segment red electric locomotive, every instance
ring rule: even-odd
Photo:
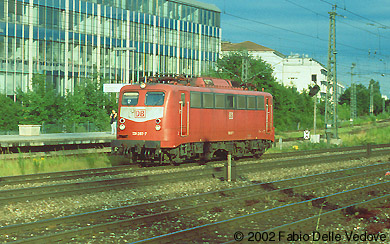
[[[273,111],[273,99],[271,94],[264,92],[245,90],[239,87],[234,87],[231,81],[213,78],[190,78],[186,79],[164,78],[154,78],[145,83],[125,86],[120,90],[117,139],[112,141],[113,152],[128,156],[132,162],[143,161],[153,161],[179,163],[185,160],[199,158],[206,161],[219,156],[224,156],[230,153],[234,157],[238,157],[252,155],[257,157],[263,154],[271,145],[274,140]]]

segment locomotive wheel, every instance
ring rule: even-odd
[[[203,158],[202,158],[198,161],[198,165],[206,165],[208,161]]]
[[[262,156],[264,152],[260,150],[254,150],[253,152],[252,150],[253,157],[257,159],[258,159]]]
[[[111,147],[111,153],[112,155],[116,155],[119,154],[119,148],[117,147]]]
[[[128,152],[129,162],[130,164],[134,163],[133,157],[133,153],[130,149]]]
[[[174,166],[178,166],[182,161],[178,156],[174,157],[170,156],[169,159],[170,164]]]
[[[177,158],[172,159],[174,160],[170,160],[171,165],[176,166],[178,166],[180,164],[181,160]]]
[[[255,153],[254,156],[257,160],[258,159],[262,156],[263,153]]]

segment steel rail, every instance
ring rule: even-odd
[[[382,196],[365,201],[353,204],[323,213],[320,215],[316,215],[303,219],[272,228],[263,230],[257,230],[260,232],[265,232],[269,233],[272,232],[289,231],[291,232],[297,229],[301,231],[305,229],[302,228],[310,229],[313,232],[313,227],[317,225],[320,217],[323,222],[325,219],[329,219],[334,216],[346,211],[351,208],[363,207],[364,206],[370,207],[379,203],[377,202],[386,202],[390,201],[390,193]],[[237,243],[237,240],[234,239],[223,243],[225,244],[232,243]],[[248,236],[245,236],[244,239],[248,239]]]
[[[325,196],[299,202],[292,203],[277,207],[229,219],[182,230],[171,233],[158,236],[134,242],[132,243],[155,243],[182,242],[186,240],[202,241],[200,234],[213,232],[215,230],[219,230],[219,235],[223,235],[220,233],[229,230],[231,231],[238,228],[236,226],[242,226],[242,223],[259,216],[267,214],[273,216],[291,216],[295,211],[293,210],[303,209],[307,210],[307,206],[311,204],[313,206],[317,205],[317,202],[323,202],[327,199],[328,203],[330,198],[331,199],[346,197],[353,197],[363,190],[368,191],[381,188],[388,189],[390,181],[378,183],[341,192]],[[305,219],[313,216],[305,217],[307,216],[293,216],[297,218]],[[390,194],[385,194],[386,198],[390,198]],[[339,204],[336,209],[343,208]],[[268,219],[264,217],[260,219],[264,221]],[[230,235],[235,232],[229,232]],[[315,213],[318,217],[318,212]],[[349,204],[344,207],[351,205]]]
[[[30,174],[24,175],[10,176],[0,177],[0,185],[10,185],[32,183],[36,183],[52,181],[67,180],[78,178],[97,176],[106,175],[110,175],[121,174],[125,172],[133,172],[138,170],[128,166],[115,166],[113,167],[88,169],[67,171],[61,171],[45,173]]]
[[[212,192],[208,192],[195,195],[182,197],[166,200],[148,203],[145,203],[122,207],[109,209],[109,210],[94,211],[90,213],[80,214],[59,218],[63,223],[67,219],[79,219],[80,216],[84,217],[89,216],[96,217],[95,214],[104,213],[107,215],[111,215],[127,211],[137,212],[137,211],[150,208],[157,206],[163,206],[170,203],[176,203],[183,200],[208,198],[208,197],[213,195],[220,196],[228,196],[229,194],[242,192],[247,193],[248,191],[255,190],[259,188],[270,189],[271,184],[274,189],[290,187],[300,183],[300,181],[309,182],[313,182],[323,179],[329,180],[329,177],[333,177],[333,180],[342,179],[348,179],[349,175],[356,171],[363,171],[360,175],[372,174],[383,173],[385,166],[390,167],[390,162],[386,163],[381,163],[373,165],[356,167],[311,175],[298,177],[270,182],[253,184],[249,186],[239,187],[220,190]],[[0,228],[0,234],[4,234],[4,230],[8,230],[14,228],[18,228],[22,231],[27,231],[25,228],[31,225],[35,225],[37,222],[17,225]],[[45,220],[39,222],[41,223],[51,223],[57,219],[52,219],[50,220]],[[358,177],[359,173],[351,176],[354,177]],[[381,168],[378,170],[375,168]],[[347,174],[347,177],[343,176]]]
[[[71,195],[71,194],[95,191],[102,191],[102,186],[106,187],[111,185],[115,188],[120,187],[126,187],[125,183],[134,186],[142,186],[162,182],[175,182],[180,179],[186,181],[202,178],[202,177],[206,178],[211,176],[224,179],[222,175],[223,168],[220,167],[214,168],[209,167],[187,171],[165,173],[141,176],[128,177],[91,181],[72,183],[57,184],[45,186],[24,188],[0,191],[0,204],[19,201],[38,199],[54,196],[60,196],[62,192],[65,195]],[[365,152],[337,155],[323,156],[301,159],[290,159],[264,163],[253,163],[240,165],[236,172],[244,173],[276,168],[285,167],[299,166],[318,163],[322,164],[323,163],[354,159],[358,159],[365,156]],[[370,155],[379,154],[385,154],[389,152],[386,150],[382,150],[380,151],[372,151]],[[98,185],[98,187],[91,187],[94,185]]]
[[[179,210],[168,211],[152,215],[108,223],[109,227],[105,227],[104,223],[88,227],[82,227],[77,230],[72,230],[61,233],[54,234],[47,237],[35,237],[38,242],[44,239],[41,238],[48,238],[52,241],[57,241],[64,237],[69,238],[78,232],[85,231],[88,233],[93,230],[98,231],[105,230],[108,228],[114,228],[115,225],[124,226],[134,225],[138,223],[145,223],[156,218],[156,216],[165,217],[168,215],[194,211],[194,209],[199,209],[210,208],[214,206],[221,205],[232,204],[238,201],[243,201],[255,197],[246,195],[245,196],[231,199],[220,202],[214,202],[190,207],[182,208]],[[25,232],[31,229],[37,229],[38,227],[62,225],[71,221],[75,222],[76,221],[94,219],[104,217],[99,215],[100,213],[104,213],[105,216],[109,215],[118,214],[121,212],[135,212],[141,210],[152,208],[151,204],[138,204],[138,205],[121,208],[113,209],[101,212],[97,211],[89,213],[49,220],[45,220],[34,223],[23,224],[19,225],[9,226],[0,229],[0,234],[9,233],[13,231],[21,232]],[[329,175],[341,173],[349,174],[359,167],[351,169],[319,174],[303,177],[294,178],[286,180],[271,182],[275,187],[279,187],[277,183],[284,183],[279,186],[285,185],[289,185],[289,187],[272,190],[271,192],[257,192],[257,197],[264,194],[276,194],[282,192],[287,189],[292,189],[291,185],[300,181],[303,180],[311,182],[315,177],[326,176],[326,180],[319,182],[306,184],[302,185],[294,186],[295,189],[312,187],[316,188],[321,186],[315,186],[318,184],[326,185],[326,184],[345,181],[349,181],[354,178],[358,179],[362,176],[383,174],[383,169],[374,172],[372,171],[356,175],[351,175],[329,180]],[[239,190],[247,193],[249,188],[260,188],[260,186],[269,186],[270,183],[265,183],[234,189],[223,190],[216,192],[203,194],[201,197],[213,195],[227,195],[230,191]],[[169,202],[177,204],[177,200],[188,200],[188,197],[175,199],[152,203],[162,206],[166,206]],[[372,167],[372,166],[360,167],[362,169],[368,169]],[[190,198],[198,197],[197,195],[189,197]],[[379,164],[375,166],[383,166]],[[29,242],[34,240],[29,240]]]
[[[323,164],[333,162],[343,161],[350,160],[355,160],[363,158],[369,156],[377,156],[386,155],[390,154],[390,150],[382,150],[374,151],[370,150],[369,152],[363,151],[365,152],[357,152],[344,154],[330,155],[323,155],[314,157],[306,158],[287,159],[264,163],[254,163],[242,165],[236,165],[237,172],[243,173],[256,171],[263,170],[269,170],[279,168],[297,167],[300,166],[318,164]]]
[[[26,175],[10,176],[0,177],[0,185],[10,185],[30,183],[38,183],[51,181],[68,180],[79,178],[95,176],[115,175],[127,172],[136,172],[145,170],[145,168],[134,168],[134,166],[114,166],[116,167],[103,168],[99,168],[80,170],[66,171],[32,174]],[[356,146],[354,147],[350,147],[326,149],[309,150],[293,152],[282,153],[266,154],[262,156],[262,159],[274,159],[290,157],[295,157],[307,155],[313,155],[325,153],[332,153],[354,151],[359,151],[366,150],[369,156],[368,146]],[[383,144],[379,145],[372,145],[371,149],[387,150],[385,148],[390,147],[390,144]],[[165,167],[172,168],[172,166],[164,166],[160,167],[147,169],[152,171],[164,169]],[[190,167],[194,164],[183,165],[180,167]],[[377,155],[379,151],[372,151],[373,155]],[[361,153],[358,157],[367,156],[360,152]],[[213,164],[207,166],[213,168]]]
[[[21,188],[17,189],[3,190],[0,191],[0,204],[29,200],[36,200],[51,197],[67,196],[76,194],[77,193],[86,193],[96,191],[110,190],[111,187],[115,188],[120,187],[124,188],[127,187],[139,187],[164,182],[164,183],[171,182],[175,182],[179,179],[182,180],[189,181],[205,177],[210,178],[215,169],[202,170],[196,174],[189,175],[188,172],[177,172],[173,174],[166,174],[168,173],[142,176],[126,177],[111,179],[100,180],[58,184],[45,186]]]
[[[265,154],[260,157],[263,159],[269,159],[281,157],[289,157],[300,156],[309,154],[314,155],[314,154],[333,153],[338,153],[342,152],[355,151],[364,150],[368,147],[364,146],[353,146],[349,147],[341,147],[333,148],[317,149],[298,151],[279,153]],[[383,147],[390,147],[390,143],[388,146],[385,146],[383,143]]]
[[[93,147],[94,148],[84,149],[71,150],[53,151],[32,152],[26,153],[22,152],[16,153],[8,153],[6,152],[2,154],[0,154],[0,160],[13,160],[24,159],[40,157],[48,157],[69,156],[82,155],[97,154],[95,153],[102,154],[108,153],[112,150],[111,149],[110,147],[97,148]]]

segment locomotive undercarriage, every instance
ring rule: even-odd
[[[244,140],[244,141],[204,142],[189,143],[183,144],[175,148],[161,148],[156,144],[152,145],[128,144],[121,144],[121,146],[113,146],[111,151],[115,154],[123,155],[129,159],[130,163],[142,163],[146,162],[179,164],[187,160],[200,159],[200,162],[204,163],[211,160],[219,158],[223,159],[230,153],[233,158],[238,158],[248,156],[260,157],[267,149],[271,147],[271,141],[267,140]]]

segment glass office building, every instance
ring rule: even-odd
[[[70,0],[0,0],[0,93],[13,96],[18,86],[24,91],[31,86],[31,78],[35,73],[46,74],[47,82],[51,82],[60,94],[73,91],[75,85],[81,78],[99,74],[110,80],[111,83],[125,83],[138,81],[142,77],[160,74],[168,75],[181,74],[197,76],[212,67],[218,56],[221,38],[220,19],[220,11],[216,6],[192,0],[94,0],[87,1]]]

